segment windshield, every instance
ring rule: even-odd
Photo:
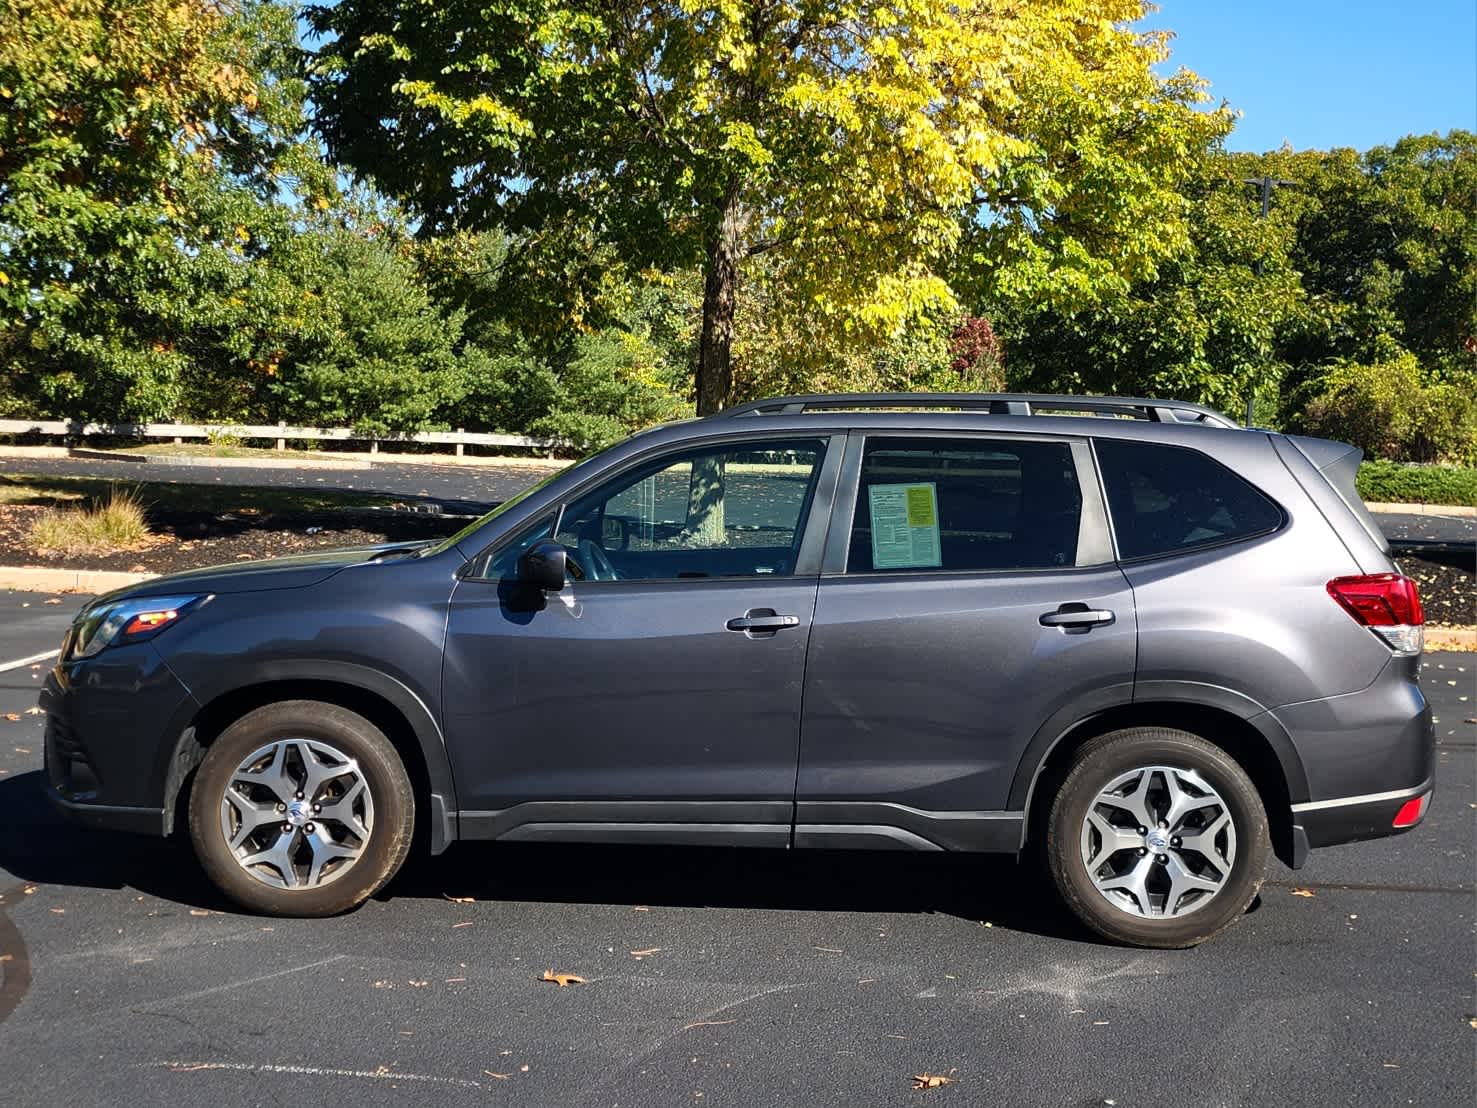
[[[417,552],[418,557],[426,557],[443,552],[558,479],[587,464],[599,456],[603,451],[585,457],[560,469],[496,506],[490,511],[474,520],[451,536]]]

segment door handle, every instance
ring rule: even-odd
[[[731,631],[770,633],[783,629],[797,627],[800,622],[799,616],[777,614],[771,609],[751,609],[743,616],[729,619],[726,624],[726,628]]]
[[[1039,622],[1042,626],[1089,629],[1095,626],[1112,624],[1117,617],[1112,610],[1089,608],[1086,604],[1074,602],[1060,605],[1055,611],[1044,613],[1039,618]]]

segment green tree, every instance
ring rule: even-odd
[[[180,314],[182,304],[197,302],[198,256],[230,253],[238,265],[247,262],[254,245],[246,216],[289,186],[303,193],[327,184],[329,174],[301,141],[303,82],[294,78],[294,15],[289,8],[258,0],[232,7],[194,0],[11,0],[0,26],[0,378],[0,404],[106,419],[158,418],[176,415],[192,363],[193,319]]]
[[[814,341],[837,345],[904,333],[909,322],[954,308],[953,270],[975,288],[1083,302],[1099,287],[1147,272],[1185,237],[1178,185],[1186,158],[1228,127],[1227,113],[1195,111],[1201,84],[1187,73],[1161,79],[1151,67],[1166,56],[1164,37],[1128,29],[1146,8],[1140,0],[827,2],[816,0],[619,0],[453,0],[432,6],[410,0],[343,0],[309,10],[323,36],[314,94],[320,127],[334,155],[413,207],[427,236],[455,227],[503,227],[566,247],[552,267],[567,276],[607,248],[630,270],[701,268],[704,278],[696,382],[698,412],[713,412],[730,398],[736,308],[745,264],[762,255],[785,290],[781,303],[821,325]],[[962,243],[968,264],[953,266]]]
[[[1284,367],[1278,344],[1282,332],[1305,311],[1305,297],[1291,257],[1297,230],[1293,214],[1280,206],[1262,220],[1255,191],[1243,182],[1244,165],[1216,153],[1198,161],[1195,180],[1185,191],[1192,208],[1193,241],[1174,258],[1161,264],[1155,277],[1135,283],[1120,295],[1104,297],[1087,310],[1069,311],[1006,300],[999,320],[1007,352],[1008,377],[1013,385],[1030,390],[1167,396],[1207,403],[1236,414],[1251,392],[1271,402]]]

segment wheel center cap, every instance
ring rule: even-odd
[[[1168,849],[1170,840],[1168,832],[1161,828],[1153,828],[1145,835],[1145,843],[1149,850],[1155,853],[1163,853]]]
[[[296,800],[287,805],[287,822],[295,827],[300,827],[307,823],[311,816],[311,804],[304,800]]]

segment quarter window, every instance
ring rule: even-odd
[[[848,572],[1017,570],[1069,567],[1075,564],[1082,507],[1080,489],[1069,444],[1004,440],[869,438],[865,445],[847,563]]]
[[[1110,506],[1120,558],[1127,559],[1151,557],[1211,546],[1267,533],[1282,525],[1282,510],[1251,484],[1199,450],[1162,444],[1099,439],[1095,447]]]

